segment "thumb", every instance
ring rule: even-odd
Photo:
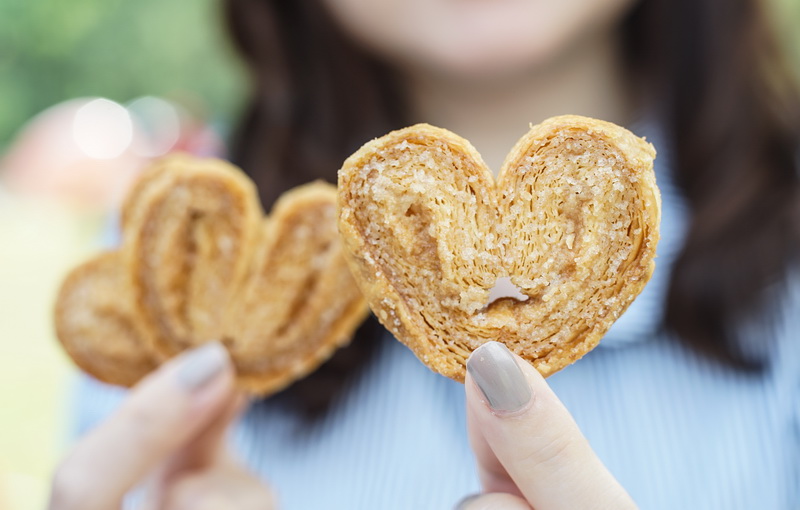
[[[168,362],[136,386],[117,412],[82,439],[55,474],[51,509],[66,509],[79,508],[88,510],[116,508],[124,495],[163,460],[189,442],[224,409],[228,400],[235,397],[233,386],[233,370],[226,351],[219,343],[211,343],[184,354]]]
[[[539,373],[528,363],[512,353],[502,343],[488,342],[474,351],[467,363],[466,389],[468,412],[468,425],[485,489],[521,494],[536,510],[553,510],[583,508],[610,509],[637,508],[630,497],[603,465],[579,430],[578,426]]]

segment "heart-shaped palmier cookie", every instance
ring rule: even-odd
[[[339,173],[339,226],[350,268],[374,312],[386,327],[434,371],[463,382],[466,360],[471,352],[486,341],[500,341],[534,365],[546,377],[589,352],[644,287],[653,272],[660,216],[660,198],[652,168],[655,151],[650,144],[614,124],[576,116],[561,116],[532,127],[508,154],[496,181],[472,145],[449,131],[422,124],[396,131],[366,144],[346,161]],[[504,297],[490,303],[490,293],[496,284],[510,280],[517,288],[518,298]]]
[[[114,254],[114,274],[124,282],[116,299],[142,334],[141,352],[155,360],[163,360],[210,340],[221,340],[229,350],[241,387],[262,394],[274,392],[313,370],[348,340],[369,311],[344,261],[336,227],[336,194],[334,186],[318,182],[296,188],[282,195],[269,218],[264,218],[252,182],[238,170],[225,162],[174,155],[146,171],[132,189],[122,211],[123,241],[121,249]],[[102,339],[95,334],[105,322],[95,298],[79,297],[72,281],[82,274],[82,291],[95,296],[101,285],[101,274],[93,269],[93,260],[70,275],[60,295],[56,318],[61,340],[71,354],[77,346],[119,341],[116,336]],[[67,333],[81,311],[86,325],[96,318],[96,331],[87,325],[81,335]],[[84,362],[79,365],[106,381],[130,385],[130,379],[98,372]],[[103,358],[101,349],[95,350],[96,357]]]

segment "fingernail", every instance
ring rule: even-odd
[[[210,342],[185,354],[177,373],[178,383],[188,391],[197,391],[212,380],[222,372],[226,365],[228,360],[227,350],[218,342]]]
[[[466,510],[471,502],[472,502],[479,498],[482,494],[474,494],[467,496],[461,500],[457,503],[453,510]]]
[[[474,351],[467,363],[467,370],[481,391],[493,410],[501,412],[512,412],[522,409],[530,400],[532,395],[531,390],[525,377],[512,354],[505,345],[497,342],[488,342]]]

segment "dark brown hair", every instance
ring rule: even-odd
[[[781,58],[760,0],[642,0],[632,10],[622,26],[630,72],[646,91],[645,98],[659,107],[677,181],[690,206],[692,219],[683,251],[676,262],[666,306],[665,327],[693,348],[739,368],[757,368],[762,361],[736,332],[742,318],[756,318],[765,315],[765,291],[783,281],[798,244],[798,210],[800,186],[795,157],[798,146],[798,103],[794,83]],[[252,74],[252,95],[232,141],[232,159],[249,173],[258,185],[266,207],[285,189],[319,177],[335,183],[336,171],[346,157],[367,140],[411,123],[391,70],[346,38],[318,0],[225,0],[231,36]],[[349,374],[355,374],[371,354],[380,327],[371,319],[359,332],[351,345],[310,377],[288,390],[302,408],[314,412],[325,409]]]
[[[671,146],[675,178],[690,206],[692,218],[683,249],[675,264],[666,305],[665,326],[692,347],[738,368],[755,369],[763,365],[768,339],[739,337],[740,326],[747,321],[766,322],[775,303],[768,299],[786,280],[788,268],[797,255],[800,194],[800,175],[797,167],[799,103],[795,81],[779,50],[762,0],[647,0],[640,3],[628,20],[626,34],[631,68],[640,75],[660,111]]]

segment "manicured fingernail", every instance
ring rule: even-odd
[[[216,377],[224,370],[228,361],[228,354],[224,347],[218,342],[211,342],[195,349],[185,354],[177,373],[178,383],[189,391],[197,391]]]
[[[517,364],[516,360],[506,346],[497,342],[488,342],[473,352],[467,363],[467,370],[487,400],[489,405],[493,410],[501,412],[513,412],[521,409],[530,401],[532,394],[526,378]]]
[[[479,498],[481,494],[474,494],[467,496],[461,500],[457,503],[453,510],[466,510],[469,506],[469,504]]]

